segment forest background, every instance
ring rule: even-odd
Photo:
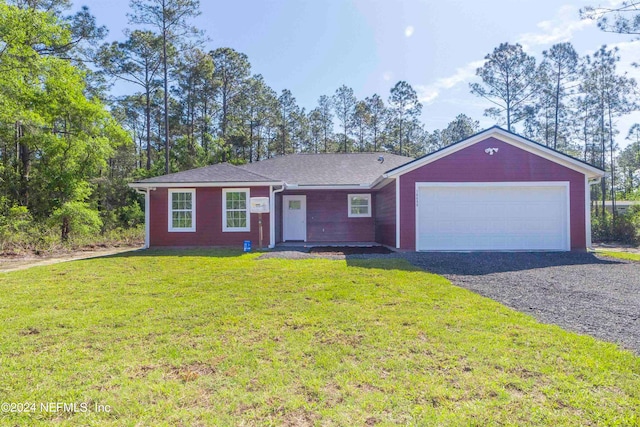
[[[85,6],[73,14],[68,0],[22,0],[0,2],[0,251],[5,253],[31,251],[40,252],[87,245],[135,244],[143,239],[144,199],[126,185],[134,180],[221,162],[240,164],[293,153],[361,152],[382,151],[417,157],[454,143],[481,130],[479,121],[460,112],[442,129],[428,130],[421,119],[423,105],[411,82],[398,81],[388,92],[357,98],[352,88],[342,84],[332,93],[318,94],[317,104],[309,109],[300,106],[288,88],[277,93],[251,65],[248,56],[227,46],[206,50],[211,44],[205,32],[192,24],[200,9],[198,0],[130,0],[127,29],[119,40],[107,42],[108,28],[96,24],[96,19]],[[581,56],[570,42],[557,43],[535,58],[518,43],[504,42],[486,55],[468,89],[486,103],[485,116],[513,132],[607,170],[601,185],[592,188],[594,239],[640,244],[640,207],[630,209],[623,216],[605,208],[605,201],[640,200],[640,123],[620,130],[619,119],[639,110],[637,81],[619,70],[619,50],[604,45],[594,53]],[[601,30],[632,39],[640,34],[639,2],[629,1],[609,9],[587,7],[580,12],[583,19],[596,20]]]

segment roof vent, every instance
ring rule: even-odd
[[[384,156],[380,155],[377,160],[380,164],[384,163]]]

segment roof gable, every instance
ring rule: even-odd
[[[391,178],[399,176],[423,166],[492,137],[504,142],[568,168],[584,174],[590,178],[599,178],[604,176],[604,171],[590,164],[543,145],[501,128],[497,126],[494,126],[453,144],[387,171],[383,176]]]

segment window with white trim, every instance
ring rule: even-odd
[[[196,220],[196,189],[168,189],[168,221],[169,219],[168,228],[169,232],[194,232],[196,228],[195,220]]]
[[[243,232],[250,231],[250,193],[249,189],[223,189],[222,218],[223,216],[223,231],[228,232]]]
[[[348,217],[371,217],[371,194],[348,194]]]

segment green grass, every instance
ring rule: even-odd
[[[538,323],[534,319],[453,285],[442,277],[421,272],[400,260],[358,261],[256,259],[256,254],[214,251],[152,252],[73,262],[0,275],[0,402],[72,402],[88,404],[89,412],[60,412],[0,413],[1,425],[203,425],[525,425],[640,425],[640,359],[614,345]],[[110,405],[111,412],[94,412],[95,404]]]
[[[638,253],[622,252],[618,252],[602,250],[597,250],[596,253],[600,255],[610,257],[628,260],[635,261],[640,261],[640,254]]]

